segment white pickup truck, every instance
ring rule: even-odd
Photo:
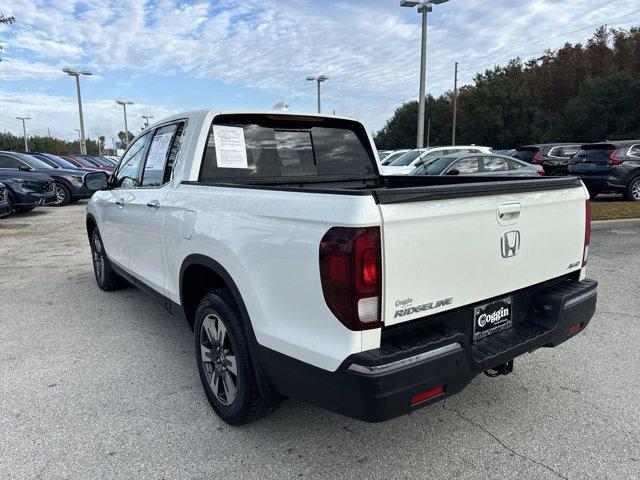
[[[269,412],[284,398],[295,397],[347,416],[368,421],[384,421],[456,394],[479,373],[508,374],[516,357],[541,347],[555,347],[584,329],[595,311],[597,283],[585,278],[590,231],[590,210],[587,191],[576,177],[381,177],[372,139],[363,125],[353,119],[268,112],[227,113],[204,109],[174,116],[147,128],[130,145],[112,177],[100,172],[86,175],[85,184],[96,192],[88,205],[86,220],[97,284],[105,291],[135,284],[161,300],[169,311],[185,319],[195,332],[195,356],[206,395],[219,416],[232,425],[247,423]]]

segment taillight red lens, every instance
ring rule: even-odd
[[[543,162],[542,156],[540,151],[537,151],[534,156],[533,159],[533,163],[540,164]]]
[[[617,157],[618,151],[617,149],[613,149],[615,150],[611,150],[608,158],[610,166],[611,165],[618,165],[622,163],[621,159]]]
[[[587,263],[589,250],[591,230],[591,203],[588,199],[585,204],[585,230],[584,241],[583,262],[582,261],[583,268]]]
[[[437,386],[426,391],[420,393],[411,397],[410,402],[411,406],[418,404],[435,397],[443,394],[445,390],[445,385],[440,385],[442,386]]]
[[[541,168],[537,170],[537,172],[540,176],[544,176],[545,174],[545,173],[544,169]]]
[[[324,297],[327,305],[337,318],[350,330],[365,330],[379,327],[381,320],[381,247],[379,227],[354,228],[334,227],[327,232],[321,240],[319,257],[321,281]]]

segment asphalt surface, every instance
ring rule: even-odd
[[[298,401],[288,400],[270,417],[239,429],[227,426],[211,411],[197,376],[191,330],[140,291],[133,289],[104,294],[95,285],[84,227],[84,204],[57,209],[47,208],[0,221],[0,479],[179,478],[396,478],[525,479],[640,478],[640,228],[633,227],[593,232],[589,276],[600,281],[598,312],[587,331],[556,349],[538,351],[517,359],[513,375],[493,379],[479,375],[461,394],[413,414],[381,424],[368,424],[342,417]]]

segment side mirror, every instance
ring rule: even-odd
[[[22,171],[31,172],[35,170],[31,167],[27,165],[22,164],[19,166],[19,170]]]
[[[456,176],[460,174],[459,170],[454,168],[447,172],[447,175],[451,175]]]
[[[89,190],[92,191],[106,190],[109,186],[108,177],[107,173],[102,171],[92,172],[85,174],[83,181],[83,186]]]

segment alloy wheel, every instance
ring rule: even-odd
[[[640,201],[640,179],[636,179],[632,185],[631,188],[631,194],[635,201]]]
[[[238,377],[236,357],[231,339],[223,322],[218,315],[210,313],[203,319],[200,335],[201,362],[209,385],[216,399],[223,405],[228,406],[235,401],[238,385]]]
[[[55,184],[54,190],[56,197],[55,205],[61,205],[64,203],[66,196],[65,192],[62,186]]]
[[[105,263],[104,252],[101,241],[98,235],[94,233],[93,240],[93,249],[92,253],[95,271],[99,284],[103,283],[105,276]]]

